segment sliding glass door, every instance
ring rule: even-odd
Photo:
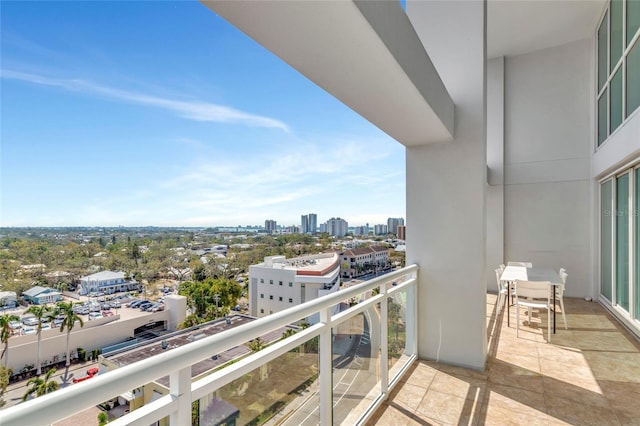
[[[617,177],[616,182],[616,250],[615,254],[616,258],[616,286],[615,303],[626,311],[629,311],[629,232],[630,228],[629,217],[629,172]]]
[[[601,225],[600,236],[600,253],[601,257],[600,286],[601,293],[607,300],[612,301],[612,284],[613,250],[613,214],[614,210],[613,201],[613,180],[609,180],[601,184],[600,225]]]

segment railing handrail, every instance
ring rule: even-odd
[[[4,426],[14,426],[48,424],[75,414],[79,407],[91,407],[185,367],[190,366],[216,353],[220,353],[253,339],[277,328],[286,326],[329,308],[343,301],[378,287],[395,279],[418,271],[418,265],[411,265],[401,269],[385,274],[367,281],[318,298],[242,325],[158,354],[146,359],[97,376],[92,379],[54,392],[0,411],[0,424]]]

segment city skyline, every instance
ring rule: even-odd
[[[263,223],[269,217],[283,224],[297,224],[302,212],[314,211],[321,218],[345,217],[355,224],[384,223],[388,217],[405,217],[405,172],[403,147],[199,3],[195,2],[37,2],[9,2],[2,4],[1,191],[0,226],[164,226],[205,227]]]

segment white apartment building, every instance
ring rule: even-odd
[[[388,232],[397,235],[397,230],[398,226],[404,226],[404,218],[388,218],[387,220],[387,224]]]
[[[384,224],[378,224],[374,225],[374,234],[377,235],[386,235],[388,232],[388,226]]]
[[[337,253],[325,253],[316,255],[305,256],[289,259],[284,256],[271,256],[265,257],[264,262],[249,267],[249,301],[251,316],[262,317],[317,298],[339,290],[340,282],[339,276],[340,268],[340,259]],[[308,319],[308,323],[315,324],[318,320],[317,315]]]
[[[338,217],[339,218],[333,218],[329,219],[326,223],[326,230],[331,236],[335,236],[340,237],[345,236],[348,232],[348,225],[347,221],[343,219]]]
[[[367,247],[357,248],[346,250],[340,254],[341,262],[341,275],[346,278],[352,278],[369,273],[376,272],[381,270],[389,265],[389,248],[378,246]]]
[[[120,291],[127,291],[137,289],[138,283],[135,279],[126,279],[126,275],[125,272],[119,271],[103,271],[86,276],[80,278],[80,283],[79,294],[84,295],[93,292],[103,292],[109,294]]]

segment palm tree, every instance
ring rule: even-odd
[[[76,323],[77,320],[82,328],[84,324],[82,318],[76,314],[73,309],[73,302],[58,302],[55,311],[56,315],[61,314],[66,316],[60,325],[60,332],[67,331],[66,344],[66,360],[65,365],[67,368],[70,364],[70,334]]]
[[[41,373],[41,363],[40,359],[41,353],[41,340],[42,322],[42,318],[46,317],[50,317],[52,313],[52,308],[46,305],[31,305],[24,313],[30,313],[34,315],[38,321],[37,328],[37,367],[36,374],[39,376]]]
[[[19,321],[19,316],[12,314],[5,314],[0,316],[0,342],[4,343],[4,348],[0,357],[0,358],[4,357],[4,365],[6,369],[8,363],[8,359],[9,339],[11,335],[10,321]]]
[[[52,381],[51,376],[56,372],[56,368],[48,370],[43,379],[39,376],[31,378],[27,382],[27,386],[29,387],[23,396],[21,400],[26,401],[32,394],[38,397],[56,390],[59,388],[59,383],[53,379]]]

